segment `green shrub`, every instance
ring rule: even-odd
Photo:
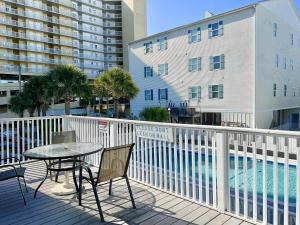
[[[140,116],[143,120],[147,121],[160,122],[168,122],[169,120],[169,113],[167,109],[158,107],[147,107],[149,108],[145,108],[140,114]]]

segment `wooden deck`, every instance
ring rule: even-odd
[[[137,207],[137,209],[132,209],[125,182],[122,181],[113,185],[113,191],[112,196],[108,196],[108,187],[104,186],[98,189],[106,222],[104,224],[141,224],[145,225],[156,224],[164,225],[171,224],[181,225],[185,224],[232,225],[246,225],[251,224],[237,219],[191,202],[157,190],[145,186],[135,182],[131,181],[132,188]],[[24,206],[16,180],[11,180],[0,183],[0,224],[24,225],[45,224],[101,224],[94,198],[91,190],[87,189],[83,197],[83,207],[79,206],[74,196],[56,196],[51,193],[51,187],[56,184],[48,179],[40,190],[36,199],[33,199],[33,194],[35,189],[43,177],[45,172],[45,166],[40,162],[23,165],[27,167],[26,180],[28,185],[29,193],[24,193],[27,201],[27,206]]]

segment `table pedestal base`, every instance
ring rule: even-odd
[[[75,194],[76,193],[76,189],[75,189],[74,185],[69,182],[69,173],[67,170],[65,173],[65,178],[64,183],[61,183],[54,186],[51,190],[53,194],[60,196]]]

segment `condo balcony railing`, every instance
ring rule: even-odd
[[[103,9],[109,11],[110,10],[114,11],[115,10],[121,10],[122,8],[122,6],[120,5],[114,5],[104,4],[103,7]]]
[[[31,51],[44,53],[61,55],[72,56],[73,56],[73,52],[72,51],[68,51],[57,49],[43,47],[33,46],[31,45],[17,44],[10,42],[0,42],[0,47],[4,48],[8,48],[13,49],[27,51]]]
[[[54,117],[23,118],[0,119],[0,155],[2,159],[9,156],[14,156],[24,161],[23,152],[34,147],[51,144],[51,138],[54,132],[69,131],[75,131],[77,142],[101,143],[105,147],[109,147],[131,143],[135,143],[129,166],[128,177],[140,183],[188,200],[192,202],[243,220],[257,224],[300,225],[300,151],[299,146],[300,132],[295,132],[241,128],[159,123],[140,121],[89,117],[67,116]],[[99,166],[100,153],[85,158],[91,165]],[[15,163],[15,161],[5,161],[2,163]]]
[[[120,14],[104,14],[103,17],[105,19],[121,19],[122,17],[122,15]]]
[[[107,62],[122,62],[123,61],[123,57],[104,57],[104,60]]]
[[[36,68],[25,67],[21,67],[21,74],[36,74],[40,75],[45,73],[48,72],[48,69]],[[0,66],[0,71],[3,73],[9,73],[18,74],[19,72],[19,68],[16,66]]]
[[[111,28],[118,27],[122,27],[122,23],[120,22],[105,22],[104,25],[104,27]]]
[[[45,64],[72,64],[72,61],[64,61],[60,59],[53,59],[42,57],[33,57],[20,55],[8,54],[0,54],[0,59],[7,60],[17,61],[32,62],[40,63]]]
[[[27,11],[22,10],[18,10],[7,7],[0,7],[0,12],[7,13],[19,16],[27,17],[28,18],[40,20],[45,22],[49,22],[54,24],[58,24],[66,26],[73,27],[73,25],[71,21],[64,20],[60,20],[57,18],[45,16],[39,14],[33,13],[31,13]]]
[[[103,43],[109,45],[119,44],[123,44],[123,41],[121,40],[104,40]]]
[[[73,32],[68,32],[62,29],[58,29],[46,27],[37,26],[32,24],[18,21],[2,18],[0,18],[0,23],[13,26],[18,27],[24,28],[31,29],[44,32],[52,33],[54,34],[67,36],[72,37],[76,37],[78,38],[76,34],[75,36]]]
[[[65,12],[61,12],[58,7],[50,7],[44,4],[36,2],[33,3],[33,2],[21,0],[4,0],[7,2],[11,2],[19,4],[25,6],[31,7],[37,9],[43,10],[44,11],[58,14],[63,16],[72,17],[72,13]]]

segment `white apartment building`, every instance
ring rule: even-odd
[[[200,114],[203,124],[230,125],[263,128],[299,129],[300,95],[300,18],[292,0],[268,0],[217,15],[207,14],[206,18],[196,22],[170,30],[130,43],[129,48],[129,70],[140,90],[139,94],[131,103],[132,114],[138,115],[145,107],[152,106],[179,108],[185,107]]]

